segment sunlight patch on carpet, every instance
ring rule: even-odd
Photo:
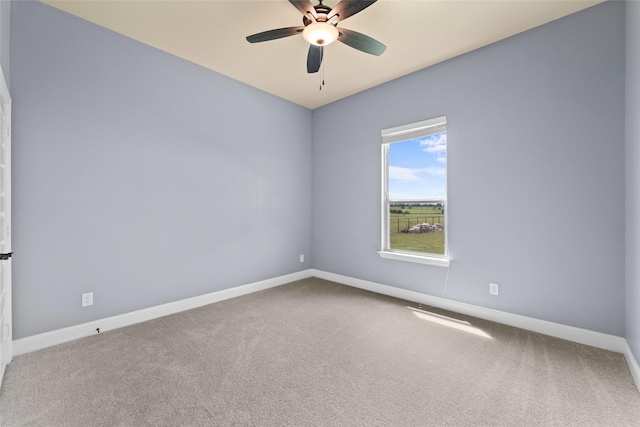
[[[489,334],[479,328],[472,326],[469,322],[429,312],[411,307],[407,307],[419,318],[427,321],[459,330],[473,334],[484,338],[493,339]]]

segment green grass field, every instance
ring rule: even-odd
[[[405,233],[400,232],[421,223],[430,223],[428,224],[440,223],[444,225],[445,217],[443,208],[434,206],[391,206],[389,230],[390,234],[390,243],[391,249],[419,252],[438,254],[444,254],[444,249],[445,235],[444,230],[433,231],[419,234]],[[394,211],[402,210],[402,214]]]

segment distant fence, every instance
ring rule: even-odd
[[[403,218],[390,218],[390,228],[391,230],[395,222],[397,233],[400,233],[401,227],[402,225],[402,229],[408,229],[415,225],[425,223],[432,224],[439,223],[443,224],[444,216],[424,216],[426,217]]]

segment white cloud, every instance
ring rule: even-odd
[[[420,170],[391,166],[389,166],[389,179],[399,181],[423,181],[419,176],[415,175],[420,172]]]
[[[443,176],[447,173],[445,168],[433,167],[417,169],[406,168],[391,166],[389,166],[389,179],[391,180],[407,182],[418,182],[424,180],[418,175],[426,173],[430,175]]]
[[[446,133],[441,133],[443,134],[434,135],[427,137],[420,141],[420,145],[425,152],[435,154],[438,156],[438,159],[444,157],[446,154]]]
[[[430,153],[445,153],[446,151],[446,145],[439,145],[437,146],[428,146],[425,148],[423,148],[423,151]]]
[[[444,176],[446,173],[446,169],[444,168],[433,167],[424,169],[421,170],[431,175]]]

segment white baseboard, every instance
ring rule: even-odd
[[[285,284],[312,276],[377,293],[448,310],[496,322],[595,347],[622,353],[625,357],[636,386],[640,390],[640,366],[624,338],[546,321],[486,308],[428,295],[351,277],[313,269],[298,272],[245,285],[140,310],[19,339],[12,342],[13,357],[96,334],[98,328],[103,332],[131,325],[229,299]]]
[[[625,350],[623,353],[625,357],[630,371],[634,380],[636,387],[640,390],[640,366],[637,361],[632,352],[631,349],[625,341]]]
[[[104,332],[232,298],[281,285],[312,276],[377,293],[444,309],[500,323],[591,346],[621,353],[626,356],[636,384],[640,384],[640,369],[624,338],[523,316],[463,303],[351,277],[314,269],[310,269],[241,286],[123,314],[15,340],[12,342],[14,356],[24,354],[95,334],[98,328]]]
[[[624,338],[570,326],[528,317],[445,299],[364,280],[313,269],[310,272],[312,276],[358,288],[406,300],[440,308],[523,329],[595,347],[620,353],[627,354],[628,346]],[[635,376],[636,384],[640,384]]]
[[[97,334],[97,329],[103,332],[131,325],[221,301],[263,290],[306,278],[311,276],[311,269],[298,272],[211,293],[135,311],[44,333],[19,339],[12,341],[13,356],[17,356],[92,335]]]

